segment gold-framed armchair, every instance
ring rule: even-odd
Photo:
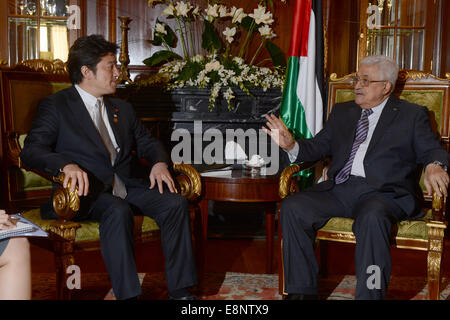
[[[436,193],[429,195],[423,186],[423,174],[421,184],[424,194],[425,202],[424,207],[425,215],[422,219],[400,222],[392,229],[391,244],[397,248],[427,251],[427,268],[428,300],[438,300],[440,296],[440,284],[441,280],[440,271],[444,245],[444,233],[448,224],[445,216],[447,207],[446,199],[437,197]],[[445,149],[449,152],[449,123],[450,101],[450,73],[446,79],[441,79],[429,74],[418,71],[408,70],[400,70],[398,80],[394,94],[400,98],[427,107],[429,111],[432,127]],[[317,233],[316,239],[320,246],[320,272],[323,276],[327,276],[327,241],[355,243],[355,237],[352,231],[353,219],[343,218],[331,218]],[[329,82],[327,113],[329,114],[334,104],[354,100],[353,88],[350,83],[351,74],[339,79],[333,73]],[[296,174],[301,171],[319,165],[324,167],[322,178],[326,180],[326,166],[321,163],[305,163],[300,165],[296,164],[286,167],[280,176],[279,194],[282,199],[289,195],[299,191]],[[279,282],[279,290],[281,295],[286,294],[284,288],[284,270],[282,258],[282,239],[281,228],[279,228],[280,263]]]
[[[52,177],[25,167],[19,157],[26,135],[30,128],[39,100],[47,96],[71,85],[66,66],[62,61],[31,60],[22,62],[13,67],[0,67],[0,80],[2,97],[1,104],[1,178],[3,182],[2,201],[9,212],[22,212],[23,216],[41,227],[48,232],[50,241],[30,238],[32,242],[53,251],[55,257],[57,294],[57,299],[70,299],[73,292],[66,287],[67,275],[66,271],[69,266],[75,264],[74,252],[80,251],[100,250],[99,223],[91,221],[73,222],[80,207],[80,200],[76,190],[71,193],[70,186],[66,188],[58,187],[53,194],[52,201],[59,220],[45,220],[41,219],[39,206],[48,200],[51,195],[53,181],[60,184],[64,181],[64,174]],[[199,173],[190,165],[179,163],[173,165],[173,170],[176,174],[175,178],[178,191],[190,201],[190,211],[193,242],[196,243],[195,225],[197,205],[195,201],[201,194],[201,182]],[[148,217],[140,216],[135,216],[134,233],[135,244],[158,240],[160,236],[160,231],[154,220]]]

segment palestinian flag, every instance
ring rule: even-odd
[[[296,0],[293,23],[288,63],[287,75],[283,93],[280,115],[287,128],[290,129],[296,139],[313,137],[323,128],[324,102],[323,73],[323,38],[322,15],[322,0]]]

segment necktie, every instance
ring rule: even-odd
[[[345,165],[336,176],[335,181],[336,184],[340,184],[348,180],[356,153],[360,145],[366,140],[368,132],[369,126],[368,116],[374,112],[370,109],[363,110],[360,118],[357,124],[356,132],[355,137],[350,155]]]
[[[103,106],[102,100],[98,99],[96,105],[94,116],[94,120],[95,124],[104,144],[110,155],[111,164],[114,164],[117,156],[117,152],[112,142],[111,138],[107,129],[102,115],[103,114],[102,110]],[[118,174],[114,174],[113,185],[113,195],[114,195],[123,199],[125,198],[127,194],[126,187],[117,175]]]

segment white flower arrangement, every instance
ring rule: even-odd
[[[273,15],[267,8],[267,4],[274,6],[271,0],[258,0],[258,7],[248,14],[241,8],[229,8],[217,0],[207,1],[205,9],[182,1],[170,0],[148,0],[149,4],[161,4],[166,5],[161,14],[168,19],[174,19],[178,27],[175,33],[168,24],[157,20],[154,29],[154,38],[151,43],[158,46],[164,46],[166,50],[158,51],[143,62],[147,65],[152,66],[164,65],[159,69],[159,74],[165,75],[169,80],[167,89],[180,88],[187,86],[202,88],[210,88],[211,92],[209,101],[211,111],[215,106],[215,102],[221,91],[228,104],[231,111],[231,102],[235,97],[235,93],[232,88],[237,87],[250,95],[249,88],[283,88],[285,61],[283,54],[279,48],[269,40],[277,36],[271,28],[274,22]],[[194,52],[194,40],[193,24],[203,19],[204,27],[201,41],[202,45],[202,52]],[[264,46],[269,53],[272,61],[272,68],[262,67],[254,64]],[[256,39],[260,43],[252,58],[247,57],[248,49],[251,42]],[[184,57],[174,52],[180,39]],[[219,23],[222,27],[222,33],[217,28]]]

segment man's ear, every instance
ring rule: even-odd
[[[387,95],[388,94],[392,93],[394,90],[394,88],[391,82],[387,81],[385,87],[383,91],[383,93]]]
[[[83,65],[81,68],[81,73],[84,79],[88,79],[89,80],[93,75],[93,74],[92,70],[87,67],[88,66]]]

